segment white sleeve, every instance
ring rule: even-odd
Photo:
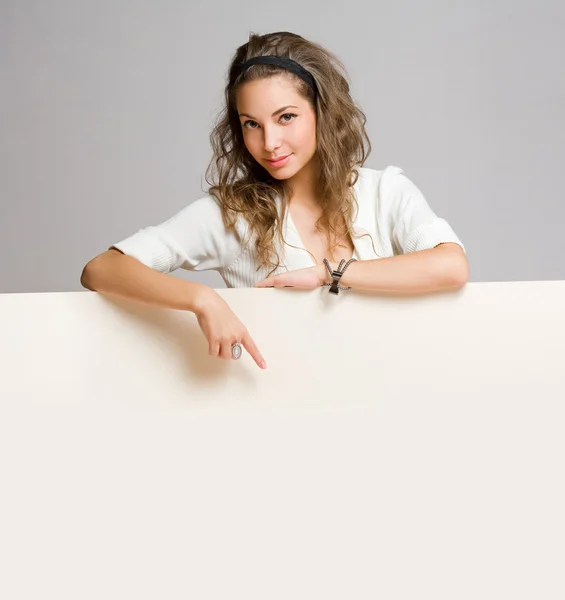
[[[242,250],[238,235],[233,232],[226,232],[222,219],[220,206],[212,196],[206,196],[195,201],[161,224],[142,228],[129,237],[111,246],[136,259],[159,272],[168,273],[179,268],[196,271],[209,270],[218,270],[228,266],[237,259]]]
[[[432,248],[441,243],[452,242],[460,245],[465,253],[465,248],[463,244],[446,220],[437,216],[430,207],[421,191],[403,172],[399,167],[389,166],[384,170],[379,183],[379,196],[385,203],[390,217],[391,238],[403,254]]]

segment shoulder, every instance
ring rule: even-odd
[[[401,184],[402,180],[406,180],[406,177],[399,178],[399,175],[404,173],[403,169],[397,166],[390,165],[381,170],[365,167],[355,167],[358,174],[358,179],[354,187],[357,195],[363,197],[367,195],[371,196],[378,195],[383,196],[392,188],[396,185]]]
[[[188,204],[172,217],[165,222],[164,225],[173,222],[178,226],[185,227],[187,231],[192,230],[196,228],[202,231],[206,231],[210,234],[216,237],[232,236],[234,231],[230,231],[225,228],[223,217],[221,203],[214,195],[208,194],[197,199]],[[246,230],[245,224],[242,219],[238,218],[234,228],[239,236]]]
[[[212,195],[204,195],[186,205],[165,221],[153,227],[146,228],[156,236],[161,238],[171,245],[175,242],[184,248],[186,254],[194,253],[205,255],[219,252],[223,255],[239,254],[240,246],[238,233],[227,229],[224,224],[220,202]]]
[[[218,201],[213,195],[206,195],[194,200],[188,204],[177,213],[180,216],[192,219],[195,218],[203,219],[205,221],[215,222],[219,218],[221,218],[221,209]]]
[[[370,205],[378,211],[381,218],[387,213],[393,211],[398,203],[400,198],[409,196],[413,192],[415,187],[413,183],[409,178],[405,176],[403,169],[397,166],[390,165],[380,170],[364,167],[357,167],[358,177],[357,181],[354,186],[355,197],[360,205]]]

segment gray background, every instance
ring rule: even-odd
[[[139,228],[161,222],[206,192],[204,173],[210,157],[209,132],[220,106],[228,63],[236,47],[248,40],[248,32],[293,31],[327,46],[343,60],[352,80],[352,95],[366,113],[373,150],[365,166],[381,169],[390,164],[400,166],[422,191],[436,213],[447,219],[467,247],[472,281],[543,280],[565,279],[565,249],[562,168],[565,157],[564,127],[565,107],[565,5],[559,1],[398,1],[382,3],[367,0],[269,3],[256,0],[245,2],[85,0],[0,0],[0,293],[82,290],[79,279],[84,263]],[[179,270],[173,275],[224,288],[217,272],[191,273]]]

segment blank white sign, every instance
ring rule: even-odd
[[[207,356],[207,343],[192,313],[154,308],[89,292],[0,295],[0,598],[114,599],[390,599],[565,598],[565,530],[565,281],[470,283],[461,291],[415,297],[386,296],[353,292],[330,296],[326,289],[308,292],[286,289],[217,289],[246,325],[270,366],[263,372],[245,352],[240,361],[227,361]]]

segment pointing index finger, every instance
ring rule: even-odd
[[[266,362],[249,333],[246,333],[242,340],[242,344],[259,367],[263,369],[267,368]]]

